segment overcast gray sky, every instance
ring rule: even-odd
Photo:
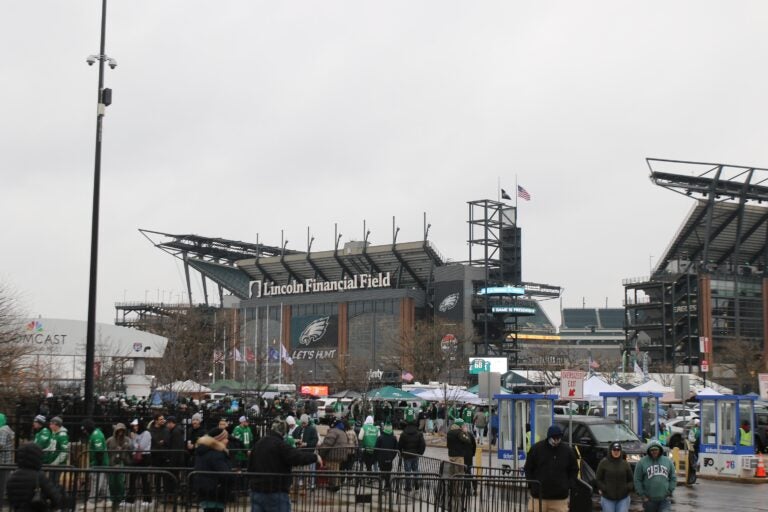
[[[106,72],[106,83],[115,93],[104,122],[98,308],[99,321],[112,322],[116,300],[178,300],[185,288],[181,264],[148,244],[137,228],[235,239],[279,245],[282,228],[291,249],[305,249],[307,225],[315,237],[314,250],[332,249],[334,222],[346,240],[361,238],[365,218],[374,244],[389,243],[393,215],[401,229],[398,241],[419,240],[425,211],[432,226],[429,237],[445,257],[467,259],[467,200],[497,197],[497,178],[507,191],[514,192],[515,178],[533,197],[520,205],[525,280],[563,286],[565,307],[622,306],[622,278],[647,275],[689,210],[692,201],[651,184],[644,158],[654,157],[768,166],[766,83],[768,3],[761,1],[555,1],[545,2],[371,1],[111,0],[108,7],[107,52],[120,66]],[[100,0],[7,2],[0,18],[0,47],[4,48],[0,78],[0,237],[0,274],[14,285],[30,314],[85,320],[87,311],[97,72],[84,61],[99,50]]]

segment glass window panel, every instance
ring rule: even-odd
[[[701,423],[700,425],[702,433],[702,439],[705,444],[716,444],[716,428],[715,405],[713,401],[701,401]]]
[[[720,444],[727,446],[735,446],[736,442],[737,427],[736,424],[736,402],[722,400],[719,404],[719,420]]]

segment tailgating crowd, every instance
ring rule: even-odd
[[[411,409],[406,416],[406,425],[398,439],[390,422],[378,427],[370,414],[359,427],[349,418],[337,418],[322,439],[314,422],[307,413],[294,416],[294,412],[277,401],[270,404],[271,419],[253,429],[247,416],[241,416],[233,427],[226,418],[220,419],[215,427],[206,429],[201,412],[194,412],[186,425],[175,416],[157,412],[147,423],[138,418],[114,424],[108,437],[92,419],[84,419],[79,426],[82,454],[90,468],[114,468],[129,467],[162,470],[160,474],[149,471],[90,473],[89,497],[94,500],[108,499],[114,508],[126,503],[151,504],[153,500],[172,500],[177,492],[177,477],[181,471],[195,470],[193,486],[201,501],[202,508],[210,512],[223,509],[231,486],[243,484],[234,477],[237,471],[263,474],[248,476],[253,510],[284,510],[288,500],[291,467],[304,465],[309,474],[321,468],[333,472],[350,471],[359,463],[365,470],[384,472],[384,487],[390,486],[387,476],[397,455],[402,457],[404,472],[418,473],[418,458],[427,449],[423,433],[419,431],[417,413]],[[59,415],[49,418],[37,413],[32,422],[31,443],[22,445],[16,452],[16,463],[20,468],[7,483],[7,495],[12,506],[28,501],[37,482],[24,478],[26,468],[34,472],[51,502],[56,503],[62,499],[56,471],[39,472],[42,466],[84,466],[84,462],[70,446],[70,434]],[[0,463],[12,464],[15,435],[0,413]],[[312,476],[297,482],[304,492],[314,490],[316,477]],[[4,496],[8,471],[0,471],[0,508]],[[342,483],[336,478],[328,486],[329,491],[337,491]],[[405,491],[418,487],[417,480],[408,478]]]

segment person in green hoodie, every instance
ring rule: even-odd
[[[601,505],[603,512],[628,512],[630,504],[630,493],[633,489],[633,473],[630,464],[626,461],[620,442],[611,443],[609,454],[599,462],[596,473],[596,482],[601,498]]]
[[[105,498],[107,493],[107,488],[105,474],[98,469],[109,465],[109,460],[106,448],[106,440],[104,435],[100,429],[96,427],[94,421],[88,418],[84,420],[81,425],[81,429],[88,438],[87,450],[89,461],[89,466],[91,470],[89,487],[90,491],[89,495],[91,499]]]
[[[663,454],[662,445],[656,440],[651,440],[647,449],[647,455],[642,458],[636,466],[634,474],[634,485],[636,493],[643,499],[644,512],[668,512],[671,508],[671,497],[676,485],[676,474],[673,462]]]

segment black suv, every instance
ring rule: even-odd
[[[572,445],[578,448],[581,456],[589,465],[592,469],[596,470],[600,460],[608,454],[611,442],[619,441],[633,470],[636,463],[645,455],[646,446],[638,436],[622,421],[616,419],[581,415],[568,416],[556,415],[553,420],[564,431],[563,442],[569,442],[569,422],[571,422],[573,430]]]

